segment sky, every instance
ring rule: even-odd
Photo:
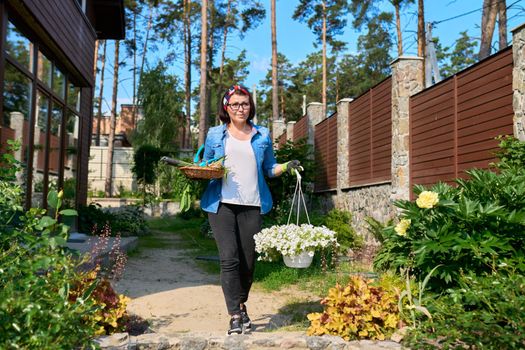
[[[425,22],[435,22],[432,33],[434,37],[438,37],[443,46],[453,46],[460,32],[467,30],[470,37],[480,38],[481,11],[483,0],[425,0]],[[260,0],[266,8],[267,16],[258,27],[246,33],[244,39],[233,36],[228,40],[227,57],[237,57],[242,50],[246,49],[247,59],[250,63],[248,76],[244,84],[251,89],[263,79],[271,67],[270,0]],[[305,59],[308,54],[318,50],[314,47],[315,37],[306,24],[292,19],[293,13],[300,0],[276,0],[277,42],[278,52],[282,53],[295,65]],[[415,56],[417,52],[416,32],[417,24],[417,5],[402,9],[401,23],[403,30],[403,37],[404,55]],[[511,30],[521,24],[525,22],[525,0],[507,0],[508,12],[508,36],[509,44],[512,39]],[[118,97],[118,103],[130,103],[133,89],[131,75],[125,67],[121,72]],[[358,36],[363,33],[355,32],[351,27],[352,18],[348,17],[347,31],[337,38],[347,43],[347,53],[355,53]],[[112,70],[110,66],[106,72],[104,81],[105,87],[103,110],[108,111],[111,99]],[[148,55],[148,63],[153,65],[159,60],[163,60],[166,50],[162,47],[156,52]],[[177,60],[170,68],[170,73],[183,77],[183,67],[182,60]],[[393,8],[388,1],[384,1],[380,4],[382,10],[393,12]],[[192,77],[192,87],[198,86],[199,81],[199,73],[195,70]],[[108,57],[113,50],[113,43],[108,43]],[[396,57],[397,51],[391,55]],[[497,28],[495,36],[497,41]]]

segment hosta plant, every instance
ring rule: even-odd
[[[316,249],[337,246],[336,233],[323,226],[318,227],[308,224],[296,225],[292,223],[287,225],[277,225],[264,229],[254,236],[256,246],[256,250],[260,255],[258,260],[273,261],[278,260],[281,255],[288,256],[295,256],[307,251],[311,257],[314,255]]]
[[[359,276],[352,276],[346,287],[338,284],[329,290],[328,296],[321,301],[324,306],[324,312],[308,314],[308,318],[311,324],[307,331],[307,335],[322,335],[326,334],[339,336],[346,340],[363,339],[372,339],[383,340],[389,338],[396,329],[400,320],[398,308],[398,296],[394,290],[388,290],[380,286],[374,285],[372,281]]]

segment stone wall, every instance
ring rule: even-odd
[[[119,192],[119,188],[121,187],[129,191],[137,191],[137,184],[132,171],[133,161],[133,149],[130,147],[114,147],[113,168],[113,172],[112,193],[116,194]],[[106,174],[107,152],[108,147],[102,146],[91,146],[90,149],[89,170],[88,179],[88,189],[92,191],[104,191]]]
[[[385,222],[394,216],[394,209],[391,203],[390,196],[393,189],[389,183],[356,188],[345,191],[338,195],[336,201],[336,207],[353,213],[353,227],[361,236],[365,237],[367,241],[371,239],[369,235],[365,218],[371,217],[381,222]]]

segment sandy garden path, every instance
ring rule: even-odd
[[[127,310],[150,321],[150,328],[157,333],[206,332],[225,334],[228,326],[229,318],[219,282],[219,275],[208,274],[200,268],[190,250],[180,248],[181,237],[174,233],[153,232],[154,237],[166,243],[164,248],[139,248],[138,254],[133,254],[129,259],[122,279],[116,283],[116,288],[119,293],[123,293],[132,298]],[[290,290],[268,293],[254,288],[250,294],[250,298],[247,304],[249,314],[255,327],[253,332],[261,332],[281,327],[290,323],[290,317],[279,313],[279,310],[289,303],[315,301],[319,299],[304,292]]]

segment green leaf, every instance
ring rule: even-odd
[[[53,190],[48,193],[47,200],[48,206],[55,209],[58,208],[59,199],[58,197],[58,193],[55,191]]]
[[[55,245],[56,246],[65,246],[67,242],[64,238],[59,236],[54,236],[56,237],[53,237],[49,240],[52,241]]]
[[[90,296],[94,290],[97,286],[99,282],[98,278],[97,280],[93,281],[92,283],[86,290],[83,294],[82,297],[83,300],[87,300]]]
[[[38,225],[42,228],[46,228],[55,224],[56,224],[57,221],[54,219],[48,216],[43,216],[39,221]]]
[[[72,209],[64,209],[59,212],[60,215],[65,216],[77,216],[78,214],[76,210]]]

